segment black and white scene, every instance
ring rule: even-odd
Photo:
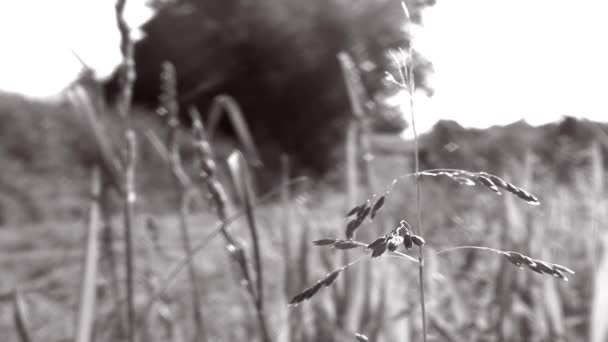
[[[552,0],[19,0],[0,3],[0,342],[608,342],[608,56],[608,2]]]

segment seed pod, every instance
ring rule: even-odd
[[[543,274],[542,270],[538,264],[537,263],[533,263],[531,264],[527,264],[527,267],[533,271],[539,273],[539,274]]]
[[[319,289],[323,287],[323,282],[320,281],[316,283],[310,288],[308,289],[304,292],[306,294],[305,297],[306,300],[309,299],[317,293]]]
[[[511,251],[508,251],[503,254],[510,262],[519,267],[521,267],[525,261],[524,257],[526,257],[520,253]]]
[[[347,213],[346,217],[349,217],[353,215],[358,214],[360,210],[362,207],[362,205],[358,205],[353,208]]]
[[[402,236],[394,234],[393,233],[387,241],[387,249],[392,252],[395,251],[400,244],[403,243],[404,239]]]
[[[484,176],[478,175],[476,178],[481,184],[487,187],[498,194],[500,194],[500,192],[496,185],[488,178]]]
[[[369,203],[370,202],[366,203],[364,208],[362,209],[361,210],[357,216],[357,220],[359,220],[362,222],[364,221],[366,217],[370,214],[371,210],[371,205],[370,207]]]
[[[386,242],[386,236],[385,238],[384,236],[377,239],[371,243],[367,246],[367,249],[371,249],[372,250],[374,249],[381,244]]]
[[[553,269],[556,270],[563,272],[570,273],[570,274],[574,274],[576,273],[572,270],[564,266],[557,264],[553,264]]]
[[[337,239],[321,239],[313,241],[313,244],[318,246],[322,246],[331,245],[338,241]]]
[[[359,246],[358,244],[352,241],[346,240],[338,240],[332,245],[337,249],[343,250],[355,248]]]
[[[412,235],[411,238],[412,243],[420,247],[424,246],[425,242],[425,240],[421,237],[417,235]]]
[[[293,297],[289,302],[290,305],[294,305],[299,303],[307,299],[306,297],[307,293],[306,290],[302,292]]]
[[[537,264],[539,269],[544,273],[549,274],[553,274],[555,273],[553,267],[549,263],[539,260],[535,260],[536,264]]]
[[[335,280],[338,276],[342,270],[343,269],[337,269],[327,275],[322,281],[322,282],[326,287],[331,285]]]
[[[386,250],[387,246],[387,244],[388,243],[384,242],[380,244],[373,249],[371,257],[374,258],[381,256]]]
[[[507,185],[507,183],[502,179],[494,175],[488,174],[484,172],[479,173],[487,177],[497,186],[501,188],[506,189]]]
[[[403,240],[404,247],[408,250],[412,249],[414,245],[412,239],[412,235],[409,233],[404,236],[404,242]]]
[[[372,220],[376,215],[378,211],[383,205],[385,201],[385,195],[383,195],[377,200],[373,207],[371,211],[371,215],[370,216]]]
[[[354,218],[356,219],[351,220],[347,225],[345,233],[347,239],[351,239],[354,237],[356,229],[360,226],[362,222],[363,221],[358,218]]]

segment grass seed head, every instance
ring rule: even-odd
[[[425,242],[425,241],[421,236],[415,235],[411,235],[411,239],[412,243],[420,247],[424,246]]]
[[[349,240],[337,240],[333,245],[334,248],[342,250],[350,249],[355,248],[359,246],[359,244]]]
[[[498,194],[502,194],[501,193],[498,188],[489,178],[482,175],[478,175],[476,178],[480,183],[488,188]]]
[[[350,217],[356,214],[358,214],[362,207],[362,205],[358,205],[353,208],[347,213],[346,217]]]
[[[404,242],[403,240],[404,247],[408,250],[412,249],[414,245],[411,234],[406,234],[408,235],[404,236]]]
[[[379,210],[383,205],[385,201],[385,195],[383,195],[376,201],[371,211],[371,215],[370,216],[372,220],[376,215]]]
[[[372,208],[368,200],[357,216],[357,220],[360,220],[362,223],[365,219],[370,213]]]
[[[326,238],[328,239],[321,239],[313,241],[313,244],[319,246],[323,246],[332,245],[338,241],[337,239],[332,239]]]
[[[378,244],[372,251],[371,257],[374,258],[381,256],[386,250],[387,248],[387,243],[384,241],[381,242],[383,243]]]
[[[404,237],[401,236],[393,233],[389,237],[386,242],[387,246],[387,249],[392,252],[396,250],[399,245],[404,242]]]
[[[347,239],[351,239],[355,236],[355,232],[359,227],[362,224],[363,220],[358,217],[353,219],[348,223],[346,228],[345,233]]]
[[[302,291],[292,298],[289,302],[290,305],[296,305],[302,302],[311,298],[323,287],[327,287],[331,285],[339,275],[343,269],[338,269],[328,274],[322,279],[317,282],[312,286]]]
[[[378,238],[367,246],[367,249],[372,250],[379,246],[381,244],[386,242],[386,237],[381,237],[379,238]]]
[[[574,274],[576,273],[572,270],[564,266],[557,264],[552,264],[554,270],[559,270],[557,271],[565,272],[570,274]]]

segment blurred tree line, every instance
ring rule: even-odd
[[[279,153],[289,153],[298,166],[322,173],[332,167],[340,157],[345,125],[351,114],[342,74],[336,55],[341,51],[348,52],[362,71],[365,98],[377,119],[375,126],[386,131],[400,132],[408,124],[378,100],[397,90],[383,79],[385,72],[395,69],[387,51],[409,46],[409,39],[404,28],[405,19],[399,0],[267,0],[263,1],[231,0],[214,1],[202,0],[159,1],[157,16],[143,27],[146,38],[137,44],[135,56],[138,76],[134,91],[135,101],[153,107],[157,104],[161,63],[166,60],[176,65],[182,110],[186,114],[187,105],[197,105],[204,113],[214,95],[223,94],[232,95],[241,106],[267,164],[277,165]],[[430,63],[417,54],[415,75],[419,88],[428,90],[423,76],[431,67]],[[420,9],[433,4],[434,0],[409,0],[408,4],[413,22],[420,22]],[[116,84],[112,81],[108,85],[111,94]]]

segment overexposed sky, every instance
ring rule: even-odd
[[[37,97],[45,97],[55,95],[74,79],[81,69],[81,65],[74,52],[101,77],[107,77],[121,60],[119,48],[119,34],[115,24],[114,0],[0,0],[0,90],[22,93]],[[135,25],[143,23],[152,14],[145,5],[145,0],[127,0],[126,18]],[[136,38],[140,32],[136,30],[132,33]]]
[[[506,124],[523,118],[531,124],[540,124],[556,120],[565,115],[586,117],[599,121],[608,121],[608,1],[596,0],[438,0],[436,5],[423,12],[424,27],[415,29],[414,46],[434,62],[435,70],[430,83],[435,89],[435,95],[429,99],[421,94],[416,96],[416,118],[421,131],[427,129],[440,118],[455,119],[465,126],[486,127],[495,124]]]
[[[434,62],[435,70],[430,83],[435,89],[435,97],[427,98],[420,93],[416,98],[416,115],[420,131],[427,129],[440,118],[454,119],[466,126],[484,127],[495,124],[505,124],[524,118],[533,125],[556,120],[565,115],[583,116],[602,121],[608,121],[608,49],[606,45],[608,30],[608,0],[438,0],[436,5],[423,12],[424,27],[416,28],[414,46]],[[114,20],[114,1],[98,0],[21,0],[17,1],[0,1],[0,90],[19,92],[38,97],[46,97],[57,93],[78,74],[81,66],[71,51],[76,53],[102,77],[108,76],[120,59],[117,31]],[[135,24],[144,22],[151,15],[144,5],[145,0],[128,0],[128,19]]]

